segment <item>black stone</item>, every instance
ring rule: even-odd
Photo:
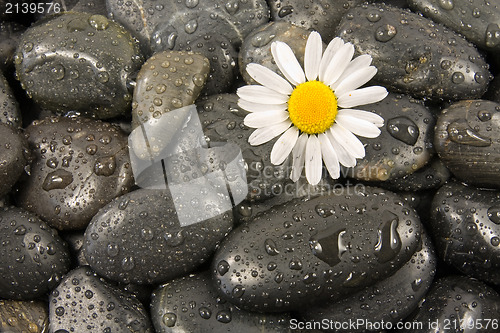
[[[0,71],[0,123],[7,124],[17,128],[21,126],[21,115],[18,103],[14,96],[12,91],[6,79]]]
[[[404,205],[402,200],[393,193],[374,188],[350,187],[332,191],[330,194],[309,199],[296,199],[257,215],[252,221],[237,228],[223,241],[212,262],[214,283],[220,295],[239,307],[254,310],[272,312],[299,309],[312,303],[319,303],[329,299],[334,301],[360,290],[391,275],[406,263],[418,248],[421,234],[421,224],[413,209]]]
[[[152,295],[151,308],[152,321],[157,333],[178,332],[241,332],[248,333],[271,332],[290,332],[289,326],[290,314],[286,313],[270,314],[251,312],[240,309],[234,305],[220,298],[214,290],[209,272],[202,272],[174,280],[157,288]]]
[[[28,143],[24,136],[16,129],[12,126],[0,123],[0,197],[2,197],[8,193],[16,182],[23,174],[25,171],[25,167],[28,170],[31,157]]]
[[[432,204],[430,229],[434,238],[438,254],[444,261],[466,274],[496,285],[500,285],[500,192],[480,189],[472,186],[466,186],[457,182],[450,182],[439,189],[434,198]]]
[[[337,29],[337,34],[346,41],[354,44],[357,54],[370,54],[373,59],[373,65],[377,67],[378,71],[374,79],[390,90],[403,92],[419,98],[425,98],[438,101],[452,99],[478,98],[486,91],[490,77],[488,66],[477,49],[460,35],[430,20],[408,10],[380,4],[364,4],[350,10],[344,17]]]
[[[0,250],[0,277],[0,297],[7,299],[27,300],[39,298],[45,294],[59,283],[61,276],[69,270],[70,262],[70,256],[65,243],[58,235],[56,231],[52,229],[35,215],[17,207],[3,208],[0,212],[0,241],[1,245]]]

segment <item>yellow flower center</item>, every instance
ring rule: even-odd
[[[334,93],[330,87],[319,81],[308,81],[295,87],[288,101],[288,108],[290,120],[300,131],[310,134],[317,134],[322,133],[332,126],[338,111],[337,104],[337,99]]]

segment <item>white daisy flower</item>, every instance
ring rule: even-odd
[[[362,55],[353,59],[354,46],[337,37],[330,42],[324,52],[320,34],[312,31],[306,43],[303,70],[292,50],[286,43],[276,41],[271,44],[272,55],[284,78],[268,68],[255,63],[248,64],[246,68],[248,74],[261,85],[249,85],[238,88],[239,106],[250,112],[244,119],[245,126],[257,129],[249,136],[249,144],[254,145],[263,144],[281,135],[274,145],[271,152],[271,162],[276,165],[282,164],[291,153],[293,159],[290,177],[294,182],[299,179],[305,166],[306,179],[311,184],[317,184],[321,181],[323,161],[332,179],[340,178],[340,164],[347,167],[356,166],[356,159],[365,157],[365,147],[355,135],[375,139],[380,133],[379,127],[383,126],[383,118],[371,112],[355,109],[355,107],[380,101],[388,95],[387,90],[380,86],[360,87],[373,78],[377,71],[371,64],[372,58],[368,55]]]

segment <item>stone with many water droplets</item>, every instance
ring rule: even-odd
[[[6,124],[0,123],[0,198],[8,194],[14,185],[25,172],[25,170],[29,170],[29,165],[31,161],[29,146],[27,141],[23,135],[18,130],[11,126]]]
[[[498,325],[500,309],[500,294],[487,285],[473,278],[452,275],[443,277],[435,281],[423,301],[413,315],[407,321],[413,323],[412,328],[400,332],[418,333],[449,332],[478,332],[493,333],[498,331]]]
[[[274,314],[251,312],[240,309],[234,305],[220,298],[213,287],[209,272],[201,272],[176,279],[158,287],[152,294],[151,313],[153,323],[158,333],[182,332],[237,332],[253,333],[266,332],[290,332],[289,323],[291,318],[289,313]]]
[[[41,297],[58,284],[61,278],[70,268],[70,256],[65,243],[58,235],[56,231],[52,229],[43,221],[35,215],[17,207],[9,207],[0,210],[0,253],[1,260],[0,265],[0,297],[6,299],[29,300]]]
[[[129,87],[131,76],[142,66],[143,59],[137,44],[130,34],[119,24],[101,15],[93,15],[89,13],[69,12],[60,15],[52,16],[31,27],[23,34],[18,46],[14,60],[17,76],[28,95],[40,106],[55,112],[75,111],[84,115],[102,119],[111,118],[126,114],[133,99]]]
[[[373,59],[373,65],[377,67],[378,71],[374,79],[390,90],[406,93],[419,98],[424,98],[438,101],[452,99],[478,98],[486,91],[490,78],[487,64],[478,50],[463,37],[432,21],[408,10],[380,4],[364,4],[350,10],[343,19],[337,29],[337,34],[346,41],[354,44],[357,54],[370,54]]]
[[[307,305],[323,302],[328,299],[337,300],[362,289],[393,274],[408,261],[417,249],[420,241],[422,228],[419,218],[411,207],[407,207],[398,196],[390,192],[374,188],[347,187],[333,191],[327,195],[310,198],[296,199],[274,207],[234,230],[222,243],[212,260],[212,272],[215,286],[221,296],[239,307],[257,311],[275,312],[300,309]]]
[[[487,190],[465,185],[455,181],[446,184],[438,190],[432,202],[431,219],[429,226],[436,244],[437,251],[442,260],[466,274],[477,278],[491,284],[500,285],[500,192]]]
[[[428,235],[423,232],[420,247],[413,255],[409,261],[391,276],[343,299],[333,302],[327,302],[300,311],[300,316],[303,320],[320,322],[325,319],[331,322],[356,322],[361,319],[366,323],[392,323],[395,327],[397,322],[407,317],[417,306],[429,289],[433,280],[437,263],[434,248]],[[346,326],[336,330],[325,330],[339,332],[365,332],[365,326],[361,325]]]
[[[25,129],[34,158],[29,177],[23,179],[16,195],[18,204],[26,209],[34,212],[46,221],[50,225],[58,229],[84,229],[99,209],[116,197],[129,191],[133,183],[133,178],[127,146],[127,137],[117,128],[105,122],[83,118],[54,117],[34,122]]]
[[[415,10],[420,12],[425,16],[430,18],[434,21],[440,23],[461,34],[476,45],[486,50],[500,52],[500,5],[494,1],[443,0],[410,0],[409,5]]]
[[[201,55],[190,52],[180,51],[164,51],[155,54],[147,60],[139,72],[137,78],[132,107],[132,116],[133,128],[148,121],[161,118],[165,113],[194,103],[198,97],[206,82],[209,71],[209,62],[207,58]]]
[[[137,332],[150,333],[154,332],[148,315],[145,308],[136,297],[107,283],[85,266],[82,266],[68,273],[58,286],[50,293],[49,308],[49,332],[69,332]]]
[[[41,301],[24,301],[4,300],[0,300],[0,331],[8,333],[9,332],[26,332],[31,333],[48,332],[48,303]]]
[[[500,162],[499,158],[500,150],[500,103],[484,100],[464,100],[453,104],[442,111],[437,120],[434,141],[435,148],[440,158],[455,177],[465,182],[490,188],[500,188],[500,180],[498,176],[500,170]]]
[[[232,228],[233,218],[231,211],[224,212],[198,223],[183,226],[179,222],[173,197],[169,190],[161,190],[139,189],[117,198],[99,211],[94,217],[85,232],[84,254],[90,266],[101,276],[124,283],[157,284],[189,273],[211,257],[217,245]],[[190,210],[206,210],[217,201],[217,193],[206,192],[203,202],[199,200],[190,202]]]
[[[368,138],[358,137],[365,146],[365,158],[357,160],[356,166],[346,170],[346,175],[360,180],[379,181],[400,178],[413,173],[426,165],[429,161],[433,152],[432,146],[434,118],[431,112],[425,107],[421,101],[412,99],[408,96],[390,93],[385,99],[378,103],[360,106],[360,109],[376,113],[384,119],[384,125],[380,128],[381,134],[375,138]]]

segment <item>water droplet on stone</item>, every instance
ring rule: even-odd
[[[105,30],[107,29],[109,25],[109,21],[108,20],[105,16],[101,15],[93,15],[89,17],[89,25],[97,30]]]
[[[454,8],[454,4],[453,0],[439,0],[439,6],[444,9],[447,10],[452,10]]]
[[[393,213],[386,210],[383,213],[381,219],[385,220],[382,225],[377,231],[378,236],[377,243],[375,246],[375,254],[378,258],[378,261],[382,263],[389,261],[396,257],[401,248],[401,241],[400,236],[397,230],[399,220],[398,216]]]
[[[232,293],[232,295],[235,297],[239,298],[242,297],[245,291],[245,288],[241,285],[237,285],[233,288]]]
[[[268,239],[265,240],[264,244],[266,253],[272,256],[279,254],[279,251],[276,244],[273,240],[268,238]]]
[[[461,144],[474,146],[479,147],[487,147],[491,145],[491,139],[483,136],[478,133],[469,127],[466,121],[462,120],[463,121],[456,121],[448,125],[447,131],[451,141]]]
[[[165,313],[163,316],[162,320],[164,324],[168,327],[172,327],[175,326],[176,321],[177,317],[174,313]]]
[[[24,225],[20,225],[14,230],[14,234],[17,235],[25,235],[25,234],[27,230],[25,226]]]
[[[184,242],[185,238],[184,235],[183,230],[180,230],[175,233],[168,233],[170,232],[165,233],[164,238],[165,239],[168,246],[175,247],[180,245]]]
[[[194,33],[197,29],[198,27],[198,23],[196,19],[192,19],[186,23],[184,28],[186,33],[190,34]]]
[[[372,23],[377,22],[381,19],[381,15],[380,14],[376,12],[371,12],[373,13],[370,13],[366,16],[368,21],[372,22],[374,22]]]
[[[218,273],[222,276],[225,275],[228,271],[230,267],[227,261],[223,260],[222,260],[218,263],[217,268]]]
[[[251,44],[255,47],[259,48],[264,46],[268,44],[274,39],[275,35],[271,34],[268,32],[263,31],[256,34],[251,38]]]
[[[204,82],[205,84],[205,79],[203,75],[198,73],[193,75],[192,80],[195,85],[199,87],[203,86]]]
[[[495,236],[491,238],[490,242],[492,246],[499,246],[500,244],[500,238]]]
[[[453,83],[458,84],[459,84],[465,81],[465,77],[463,73],[459,72],[454,72],[451,78]]]
[[[413,121],[406,117],[402,116],[390,119],[387,123],[387,130],[394,138],[399,140],[409,145],[415,145],[418,139],[419,135],[419,130],[417,125]]]
[[[412,281],[411,286],[413,291],[416,292],[421,288],[423,280],[419,278],[420,279],[414,279],[416,280]]]
[[[281,19],[282,18],[293,13],[294,7],[290,5],[285,5],[287,6],[284,6],[279,10],[278,15]]]
[[[221,310],[223,311],[219,311],[216,316],[216,320],[222,323],[229,323],[231,320],[231,312],[230,312],[226,310]]]
[[[199,0],[185,0],[185,3],[186,7],[191,8],[193,8],[197,6],[199,2]]]
[[[104,71],[103,72],[99,72],[97,75],[97,80],[101,83],[107,83],[109,80],[109,73]]]
[[[500,27],[495,23],[491,23],[487,26],[485,38],[486,40],[486,46],[489,47],[496,47],[500,42]]]
[[[86,290],[84,294],[86,295],[84,296],[88,299],[91,299],[93,296],[93,292],[90,290]]]
[[[225,4],[226,11],[230,14],[233,15],[239,10],[239,0],[228,0]]]
[[[329,205],[325,204],[319,204],[317,205],[316,205],[315,209],[317,213],[320,217],[325,218],[335,214],[335,211],[333,207]]]
[[[59,64],[52,66],[51,73],[55,80],[62,80],[65,76],[65,69],[63,65]]]
[[[212,313],[210,309],[206,307],[200,307],[199,310],[199,315],[204,319],[210,319]]]
[[[319,232],[315,235],[310,238],[309,243],[310,248],[312,252],[316,257],[325,262],[331,266],[334,266],[340,263],[342,254],[347,251],[347,246],[342,236],[346,233],[345,229],[340,229],[336,226],[332,226]]]
[[[59,169],[52,172],[47,175],[42,185],[42,187],[45,191],[49,191],[55,189],[63,189],[67,186],[73,182],[73,174],[63,169]]]
[[[385,24],[377,28],[375,32],[375,39],[378,41],[383,42],[387,42],[393,38],[397,33],[397,28],[389,24]]]
[[[131,270],[135,267],[135,263],[133,257],[129,256],[123,258],[121,264],[122,268],[126,271],[130,271]]]
[[[115,172],[116,168],[116,161],[114,156],[106,156],[102,157],[99,157],[96,161],[94,165],[94,171],[96,175],[101,176],[110,176]]]
[[[58,316],[63,316],[65,312],[65,311],[64,307],[57,307],[55,310],[55,314]]]
[[[292,258],[289,263],[289,268],[293,270],[301,270],[302,268],[302,263],[299,259],[295,258]]]
[[[494,223],[498,225],[500,225],[500,205],[495,205],[497,206],[493,206],[488,209],[487,214],[488,218]]]
[[[107,253],[110,257],[114,257],[118,255],[119,253],[119,246],[117,244],[113,243],[108,243],[107,247],[106,248]]]

